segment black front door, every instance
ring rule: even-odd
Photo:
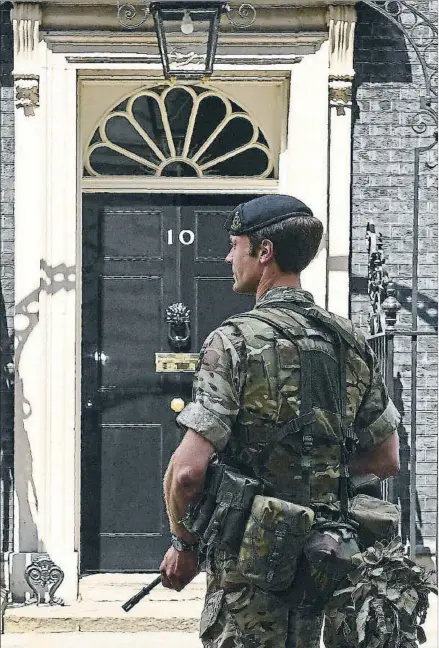
[[[83,571],[139,571],[156,570],[169,543],[169,533],[162,493],[163,475],[171,455],[181,437],[170,405],[173,398],[190,399],[193,374],[156,372],[155,353],[178,351],[169,340],[166,310],[173,303],[183,303],[191,312],[191,338],[184,352],[197,352],[208,333],[231,314],[247,310],[254,302],[254,298],[238,296],[232,290],[231,269],[223,262],[228,250],[227,235],[223,228],[226,213],[240,201],[252,196],[201,196],[95,194],[84,196],[83,225],[82,388],[82,493],[81,550]]]

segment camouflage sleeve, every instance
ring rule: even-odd
[[[244,367],[245,349],[245,343],[239,331],[230,325],[220,327],[208,336],[201,350],[194,381],[193,392],[193,402],[187,405],[177,418],[177,423],[184,428],[193,430],[211,442],[217,451],[222,451],[228,442],[233,424],[239,411],[241,394],[245,375]]]
[[[355,419],[355,426],[360,446],[364,450],[369,449],[381,443],[391,436],[397,429],[400,419],[400,415],[389,396],[388,391],[381,374],[375,354],[366,341],[366,351],[370,373],[370,381],[368,389],[366,391]]]

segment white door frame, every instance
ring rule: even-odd
[[[15,261],[16,328],[18,345],[16,369],[15,458],[15,551],[10,557],[11,588],[15,597],[23,597],[26,587],[23,580],[24,568],[32,559],[32,554],[46,552],[64,571],[65,579],[58,593],[67,601],[75,601],[78,589],[80,497],[81,337],[81,191],[107,191],[105,183],[91,188],[89,180],[82,183],[77,129],[78,75],[85,69],[113,69],[111,63],[99,64],[72,62],[67,55],[50,51],[44,41],[38,42],[38,14],[27,21],[26,16],[14,20],[16,39],[15,64],[16,86],[24,91],[24,100],[18,101],[15,114],[16,143],[15,164],[15,214],[16,230]],[[280,159],[279,184],[227,182],[220,181],[207,187],[205,191],[227,193],[237,193],[278,191],[295,195],[309,204],[328,231],[328,41],[315,53],[304,56],[301,63],[266,66],[291,73],[287,143]],[[324,303],[327,291],[327,236],[316,260],[304,276],[304,287],[312,290],[318,303]],[[142,191],[135,183],[123,187],[123,182],[111,186],[116,191]],[[157,192],[171,191],[171,183],[163,178],[156,186]],[[341,138],[342,153],[350,156],[350,139]],[[236,68],[232,65],[222,66],[226,72],[250,69],[241,63]],[[138,64],[140,70],[157,72],[157,65]],[[336,191],[346,195],[345,177]],[[187,182],[186,190],[193,193],[196,187]],[[114,69],[125,69],[122,63],[114,63]],[[31,31],[22,39],[22,27]],[[262,74],[263,70],[252,67],[255,73]],[[151,187],[144,185],[143,191],[151,191]],[[341,297],[348,303],[345,291]]]

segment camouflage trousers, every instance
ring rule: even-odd
[[[216,559],[214,565],[207,568],[207,588],[205,604],[201,617],[200,630],[200,637],[205,648],[319,648],[323,616],[305,608],[299,608],[293,611],[284,606],[278,597],[253,585],[240,574],[233,569],[233,558],[225,561]]]

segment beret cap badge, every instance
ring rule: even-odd
[[[241,222],[239,209],[234,212],[233,220],[230,229],[234,231],[240,230],[241,226]]]

